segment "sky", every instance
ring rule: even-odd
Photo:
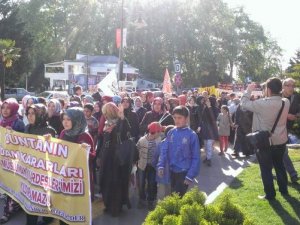
[[[295,56],[296,50],[300,49],[300,26],[298,17],[299,13],[300,5],[300,0],[222,0],[227,3],[231,7],[244,6],[245,12],[249,15],[251,19],[259,23],[264,27],[265,31],[269,32],[273,38],[277,41],[279,45],[283,50],[283,60],[282,58],[283,69],[285,69],[288,65],[290,58]]]

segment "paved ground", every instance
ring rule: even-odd
[[[212,166],[208,167],[202,163],[201,167],[200,174],[197,178],[198,182],[197,186],[198,186],[200,190],[206,192],[208,196],[207,203],[212,202],[231,182],[245,167],[249,165],[254,158],[253,156],[248,159],[244,158],[234,159],[228,154],[224,156],[219,156],[216,149],[212,160]],[[124,209],[123,213],[117,218],[113,218],[107,214],[103,214],[103,207],[102,203],[98,200],[93,203],[93,211],[94,225],[102,224],[105,225],[141,225],[143,222],[147,214],[147,210],[143,209],[137,209],[137,191],[132,188],[131,195],[132,209],[128,210]],[[19,213],[8,222],[7,225],[25,225],[25,217],[24,213]],[[3,208],[3,200],[0,201],[0,207]],[[58,224],[57,222],[53,222],[52,225]],[[204,154],[202,151],[202,158],[204,158]],[[228,150],[228,153],[231,153],[231,150]]]

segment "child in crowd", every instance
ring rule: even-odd
[[[138,170],[139,190],[139,207],[142,208],[145,204],[147,199],[148,203],[148,207],[150,210],[154,208],[154,203],[156,196],[157,192],[156,173],[156,169],[152,164],[154,155],[156,148],[161,141],[161,136],[162,126],[157,122],[153,122],[148,125],[148,133],[140,138],[137,144],[137,148],[139,152]],[[147,194],[145,189],[146,183],[147,181]]]
[[[158,200],[162,200],[165,197],[169,195],[170,195],[171,191],[170,182],[170,178],[168,162],[166,162],[166,165],[165,165],[163,177],[156,176],[157,188],[158,188],[157,192],[157,196]],[[154,154],[153,161],[153,167],[156,168],[159,160],[160,152],[161,154],[161,149],[164,144],[166,144],[166,139],[163,139],[161,143],[158,145]],[[164,133],[165,137],[167,136],[168,132],[174,128],[176,127],[172,125],[170,125],[165,128]]]
[[[97,144],[97,135],[99,124],[96,118],[92,116],[94,109],[94,108],[93,104],[89,103],[88,103],[84,105],[84,114],[88,127],[88,131],[92,138],[93,138],[95,144],[96,142]]]
[[[229,113],[229,109],[226,105],[222,105],[221,108],[221,112],[218,116],[217,120],[218,124],[218,131],[219,137],[220,151],[219,155],[224,155],[224,150],[226,153],[228,146],[228,139],[230,135],[230,128],[232,125],[232,121]]]
[[[194,131],[188,127],[189,115],[188,109],[184,106],[179,106],[174,109],[172,114],[175,122],[175,128],[169,131],[166,138],[164,146],[162,144],[161,152],[158,164],[158,175],[163,178],[164,174],[164,170],[168,161],[169,165],[171,184],[171,191],[179,193],[181,197],[185,194],[187,190],[189,185],[191,185],[195,177],[198,175],[200,167],[200,149],[198,137]]]

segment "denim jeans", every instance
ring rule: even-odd
[[[214,140],[210,139],[206,140],[204,140],[204,145],[206,154],[206,158],[207,160],[211,160],[213,153],[213,146]]]
[[[283,162],[287,172],[288,172],[291,178],[293,177],[297,177],[298,176],[297,172],[294,167],[292,162],[288,154],[288,149],[287,147],[283,157]]]
[[[284,144],[282,145],[271,146],[270,149],[264,150],[260,150],[256,153],[260,168],[261,172],[261,175],[265,193],[267,198],[274,198],[276,195],[273,181],[272,168],[274,167],[276,173],[277,181],[279,188],[279,190],[282,194],[286,194],[288,192],[287,187],[287,175],[283,162],[283,156],[286,150],[286,145]]]
[[[145,170],[138,169],[138,174],[139,194],[139,198],[142,200],[154,201],[156,197],[157,191],[156,175],[156,171],[154,167],[148,164],[145,169]],[[147,190],[146,188],[146,180],[147,182]]]

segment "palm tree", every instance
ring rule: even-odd
[[[21,50],[20,48],[16,48],[15,45],[15,41],[8,39],[0,39],[0,74],[3,73],[2,75],[1,86],[1,99],[4,100],[5,79],[5,69],[8,68],[12,67],[14,61],[16,61],[20,56],[19,54]]]

